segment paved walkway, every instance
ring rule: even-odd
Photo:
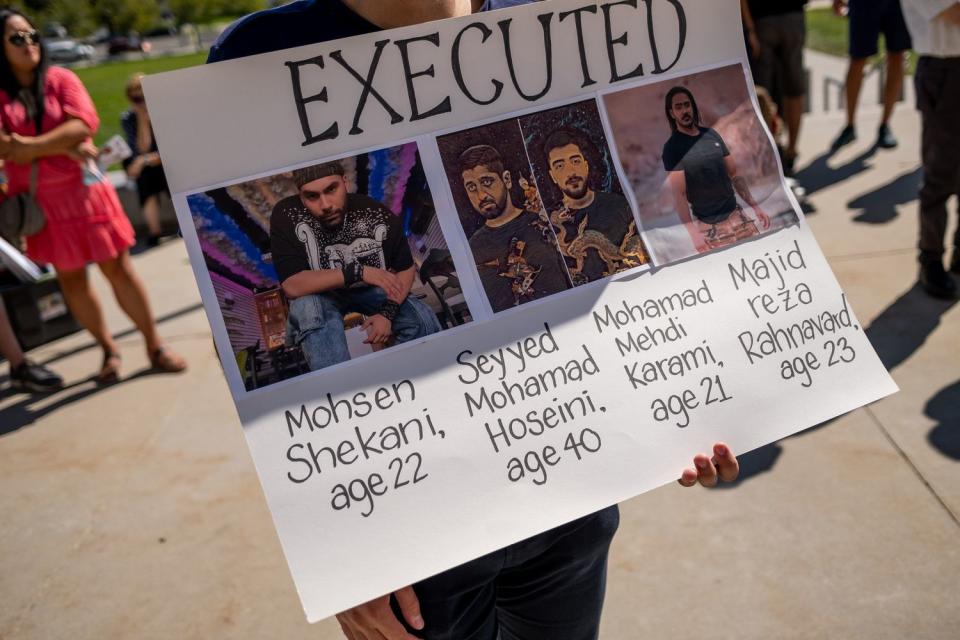
[[[693,637],[725,638],[950,639],[960,627],[960,417],[960,306],[931,301],[914,287],[918,120],[913,110],[902,108],[893,124],[903,143],[897,151],[872,153],[866,140],[830,160],[820,154],[842,123],[839,115],[817,115],[805,127],[801,174],[819,211],[808,218],[864,326],[902,389],[901,393],[744,457],[744,480],[728,490],[696,491],[667,486],[624,503],[622,527],[614,545],[602,638],[609,640]],[[81,333],[42,348],[33,354],[67,376],[71,387],[49,398],[35,399],[0,391],[0,637],[4,639],[339,638],[335,622],[306,625],[218,365],[182,244],[174,241],[135,259],[150,286],[164,335],[191,361],[191,371],[181,376],[149,376],[143,347],[116,308],[108,306],[111,326],[121,333],[126,380],[100,392],[88,380],[100,357]],[[862,131],[874,130],[878,113],[867,108]]]

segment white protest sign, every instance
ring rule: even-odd
[[[144,84],[184,236],[231,391],[308,619],[320,619],[677,478],[692,454],[721,439],[743,453],[896,391],[785,186],[747,78],[737,1],[651,0],[645,2],[553,0],[543,3],[309,46],[146,78]],[[379,288],[342,286],[361,263],[365,275],[392,270],[403,283],[402,302],[383,345],[370,340],[388,311]],[[313,275],[340,272],[344,280],[320,286]]]

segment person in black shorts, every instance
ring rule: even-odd
[[[562,206],[550,213],[550,219],[555,229],[559,247],[564,257],[574,285],[587,283],[645,263],[648,259],[639,236],[629,203],[622,194],[595,190],[591,185],[591,168],[586,155],[589,145],[583,135],[572,129],[559,129],[548,136],[543,146],[545,158],[550,177],[562,196]]]
[[[834,141],[831,148],[835,151],[856,140],[856,113],[866,64],[869,58],[877,53],[879,36],[883,33],[886,49],[886,77],[884,89],[884,106],[882,120],[877,135],[876,146],[888,149],[894,148],[899,144],[888,125],[896,103],[900,98],[904,74],[904,63],[906,52],[912,47],[911,38],[904,19],[899,0],[833,0],[834,13],[849,18],[849,52],[850,60],[846,80],[846,98],[847,124]]]
[[[160,223],[160,195],[166,193],[169,198],[169,190],[154,136],[142,89],[143,73],[135,73],[128,82],[125,93],[132,107],[121,114],[121,126],[127,143],[133,153],[123,164],[128,176],[136,181],[140,205],[148,228],[147,247],[158,246],[162,231]]]
[[[696,250],[701,253],[734,243],[760,233],[757,222],[763,230],[770,227],[770,219],[753,197],[745,179],[740,176],[729,150],[721,136],[713,129],[701,126],[700,113],[694,97],[687,87],[677,86],[668,91],[665,100],[665,112],[672,134],[663,146],[662,159],[673,192],[677,213],[687,229]],[[749,218],[738,203],[736,193],[753,209],[757,221]]]
[[[787,147],[780,149],[785,175],[793,176],[806,91],[806,80],[803,65],[803,51],[806,37],[805,6],[808,0],[741,0],[741,4],[744,20],[753,55],[751,65],[754,80],[757,85],[766,88],[773,100],[782,107],[788,135]]]
[[[506,170],[501,154],[490,145],[478,145],[467,148],[459,157],[459,167],[464,189],[475,212],[485,220],[484,224],[470,236],[469,243],[483,287],[494,313],[571,288],[570,280],[562,257],[557,249],[555,236],[537,212],[525,209],[514,204],[511,193],[513,179],[510,171]]]

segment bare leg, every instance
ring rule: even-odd
[[[887,71],[884,92],[884,106],[882,123],[887,124],[900,97],[903,84],[905,52],[887,52],[886,71]]]
[[[147,198],[142,207],[142,211],[147,225],[150,236],[157,239],[161,234],[160,215],[160,203],[159,196],[155,194]]]
[[[855,123],[856,115],[865,67],[867,60],[866,58],[855,58],[850,60],[846,80],[846,95],[847,125],[852,127]]]
[[[4,304],[0,300],[0,353],[4,358],[8,360],[11,370],[23,363],[25,356],[13,332]]]
[[[122,309],[134,323],[138,330],[143,334],[148,352],[151,354],[161,347],[161,343],[149,304],[144,285],[134,270],[130,255],[126,251],[115,259],[98,263],[99,268],[110,283],[117,301]]]
[[[797,147],[803,113],[804,99],[802,95],[797,97],[789,97],[784,99],[784,116],[788,131],[788,144],[787,153],[788,157],[795,157],[797,154]]]
[[[106,326],[99,300],[89,283],[85,267],[77,270],[67,271],[58,271],[58,279],[67,304],[74,317],[82,327],[92,334],[94,338],[105,352],[117,352],[117,347]]]

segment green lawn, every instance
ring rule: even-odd
[[[79,68],[75,70],[91,95],[101,120],[101,125],[94,141],[98,146],[115,134],[120,133],[120,114],[129,107],[125,94],[125,86],[132,73],[142,72],[148,75],[203,64],[206,58],[206,51],[195,54],[154,58],[132,61],[110,62],[93,67]]]

